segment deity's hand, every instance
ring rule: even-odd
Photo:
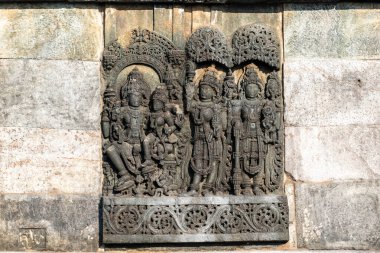
[[[182,126],[184,119],[184,118],[183,114],[178,114],[175,120],[175,124],[180,127],[181,126]]]

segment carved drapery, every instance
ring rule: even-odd
[[[283,109],[282,86],[280,76],[280,50],[276,35],[268,28],[255,24],[240,28],[234,33],[230,44],[222,32],[212,27],[199,28],[188,39],[185,50],[178,49],[171,41],[152,31],[137,29],[131,32],[131,45],[124,49],[116,40],[107,46],[102,59],[107,85],[104,95],[104,109],[102,114],[104,185],[103,191],[104,241],[108,243],[217,241],[285,241],[288,237],[288,210],[286,198],[283,194]],[[121,72],[130,65],[145,65],[151,67],[159,76],[160,84],[151,91],[142,70],[137,67],[130,71],[125,82],[120,85],[116,82]]]

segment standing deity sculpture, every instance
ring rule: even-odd
[[[180,131],[183,125],[183,115],[177,112],[176,107],[168,108],[168,89],[163,85],[156,88],[152,95],[151,102],[151,110],[149,117],[148,125],[150,133],[146,137],[143,142],[143,148],[145,161],[142,165],[142,171],[149,179],[149,183],[157,182],[158,186],[154,187],[151,184],[148,188],[163,188],[164,194],[168,194],[168,191],[175,190],[179,187],[179,182],[176,186],[178,187],[173,186],[175,173],[169,173],[171,169],[176,173],[177,166],[179,166],[178,149],[178,131]],[[155,194],[154,190],[152,190],[150,194]],[[157,169],[160,165],[161,170]]]
[[[279,80],[276,72],[272,72],[269,76],[268,75],[265,93],[266,99],[266,103],[262,111],[262,125],[264,132],[264,141],[266,145],[265,172],[265,184],[266,188],[270,191],[277,189],[280,182],[282,178],[281,176],[282,152],[282,148],[280,136],[281,122],[282,107],[281,92]]]
[[[263,132],[261,126],[261,114],[265,102],[262,98],[262,83],[256,72],[253,68],[247,68],[240,84],[242,93],[239,116],[237,120],[233,123],[233,127],[235,159],[235,166],[233,178],[235,194],[254,195],[252,194],[259,195],[263,194],[262,185],[264,162],[264,151]]]
[[[198,91],[199,100],[194,102],[191,109],[191,113],[194,126],[194,138],[193,155],[191,161],[191,167],[194,172],[194,175],[191,182],[189,194],[194,194],[198,192],[207,195],[215,191],[215,185],[222,159],[223,151],[223,144],[224,138],[222,126],[221,109],[219,102],[221,94],[221,84],[217,77],[215,72],[211,71],[207,71],[203,77],[199,84]],[[201,182],[205,177],[205,181],[201,190]]]

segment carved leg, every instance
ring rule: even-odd
[[[148,135],[146,139],[143,142],[143,151],[145,160],[143,164],[140,166],[145,167],[152,165],[153,165],[153,163],[151,155],[151,147],[153,140],[154,142],[154,137],[150,135]]]
[[[209,175],[207,176],[206,181],[204,185],[204,189],[203,194],[207,196],[207,195],[211,195],[211,193],[215,191],[215,182],[217,175],[218,169],[220,162],[215,161],[212,166],[213,166],[213,168]]]
[[[196,173],[195,172],[193,179],[193,180],[190,186],[190,191],[189,189],[188,195],[195,195],[200,189],[199,190],[200,186],[200,182],[202,177],[200,174]]]
[[[250,176],[243,170],[242,171],[242,194],[245,195],[253,195],[252,186],[252,184]]]
[[[266,193],[262,190],[263,184],[264,174],[264,170],[262,169],[254,176],[253,181],[253,191],[255,195],[263,195]]]
[[[114,165],[118,172],[117,172],[119,176],[122,176],[127,174],[128,173],[127,171],[116,147],[112,145],[106,151],[106,153],[107,155]]]

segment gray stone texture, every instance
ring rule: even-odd
[[[320,182],[332,180],[335,181],[369,179],[380,179],[380,129],[379,125],[351,125],[347,126],[315,127],[287,127],[285,131],[286,133],[286,145],[285,168],[292,175],[295,180]]]
[[[4,127],[25,127],[46,128],[69,129],[82,129],[91,130],[100,128],[100,109],[101,105],[100,90],[100,62],[73,61],[57,60],[9,60],[4,59],[0,61],[0,84],[1,88],[0,99],[0,126]]]
[[[99,226],[98,215],[99,197],[81,196],[62,196],[32,195],[0,195],[0,250],[34,250],[26,243],[20,244],[27,239],[20,239],[22,228],[34,229],[32,228],[46,228],[46,250],[57,251],[97,251],[99,244]]]
[[[7,127],[5,128],[0,128],[0,193],[66,194],[86,194],[99,195],[101,191],[102,170],[101,163],[101,140],[99,131],[65,130],[32,128],[28,128]]]
[[[285,126],[326,126],[341,125],[364,124],[380,124],[380,110],[379,103],[380,91],[379,87],[380,61],[339,60],[335,59],[326,60],[308,59],[302,59],[294,60],[287,60],[284,65],[284,88],[285,110]]]
[[[300,58],[308,58],[312,57],[323,58],[347,58],[376,59],[380,58],[380,3],[344,3],[330,4],[320,3],[318,4],[285,4],[284,11],[284,34],[285,56],[286,59],[295,57]]]
[[[55,4],[0,4],[0,58],[15,58],[70,59],[99,61],[103,49],[103,22],[102,13],[99,6],[91,5]]]
[[[380,180],[375,181],[335,183],[311,184],[298,183],[296,187],[297,235],[299,248],[316,249],[343,249],[380,250],[380,242],[379,238],[380,224],[380,208],[379,204],[380,192]]]

